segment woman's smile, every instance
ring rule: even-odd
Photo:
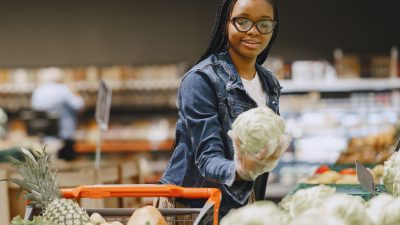
[[[256,49],[260,48],[261,44],[261,42],[257,40],[247,39],[243,39],[241,42],[243,46],[249,49]]]

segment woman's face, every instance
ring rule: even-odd
[[[243,59],[251,60],[255,60],[260,53],[266,48],[272,36],[272,32],[265,34],[261,34],[254,25],[249,31],[245,32],[239,32],[235,27],[231,19],[228,24],[229,52],[234,55]],[[254,22],[262,20],[274,20],[273,9],[271,4],[265,0],[237,0],[232,10],[230,19],[239,17],[243,17],[249,19]]]

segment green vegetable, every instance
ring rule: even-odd
[[[325,185],[315,186],[310,188],[298,190],[294,195],[290,196],[290,195],[285,197],[280,204],[280,207],[284,210],[288,211],[288,212],[292,217],[296,217],[307,210],[311,208],[316,208],[321,207],[325,200],[332,196],[336,193],[336,189]]]
[[[371,225],[373,224],[369,218],[366,209],[364,200],[358,196],[353,196],[342,193],[338,193],[328,198],[324,203],[323,208],[328,212],[334,216],[340,218],[348,224],[355,225]]]
[[[238,138],[240,142],[240,146],[238,146],[240,150],[257,154],[261,150],[267,146],[270,151],[271,155],[278,145],[278,138],[283,134],[285,130],[285,126],[284,121],[280,116],[273,112],[270,108],[266,107],[258,107],[249,110],[240,114],[237,119],[233,122],[232,126],[232,130],[236,138]]]
[[[396,197],[400,196],[400,154],[399,152],[395,152],[388,160],[384,162],[384,169],[383,182],[388,192],[392,194],[392,195]]]
[[[233,209],[224,217],[222,219],[220,224],[223,225],[283,225],[287,225],[289,222],[289,217],[282,212],[276,207],[274,203],[267,201],[260,201],[243,207],[238,209]]]
[[[11,225],[58,225],[51,222],[44,220],[43,217],[39,216],[34,217],[32,221],[27,220],[23,220],[20,216],[17,216],[13,218],[11,222]]]
[[[383,208],[378,218],[378,223],[376,224],[383,225],[396,225],[400,224],[400,213],[399,215],[400,207],[400,198],[395,198],[395,199],[391,201],[385,206]]]
[[[378,224],[378,220],[380,215],[382,211],[385,207],[387,205],[394,200],[393,196],[390,195],[385,193],[382,193],[368,201],[367,206],[367,213],[373,223]],[[396,213],[395,211],[392,212]]]
[[[322,208],[311,208],[313,209],[309,209],[291,221],[290,225],[353,225],[349,223],[347,223],[342,218],[338,217],[337,217],[326,211]]]

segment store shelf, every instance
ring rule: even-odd
[[[144,141],[129,141],[131,142],[122,141],[104,142],[101,147],[102,152],[107,153],[135,152],[159,151],[171,151],[174,142],[173,140],[169,140],[156,143],[152,143],[148,141],[142,140]],[[94,153],[96,150],[96,143],[89,143],[79,142],[75,144],[75,149],[77,153]]]
[[[181,79],[179,78],[162,78],[158,79],[134,80],[114,81],[107,81],[108,85],[115,91],[155,91],[172,90],[176,90],[179,86]],[[29,94],[33,92],[37,85],[32,83],[16,84],[12,83],[8,83],[4,84],[0,84],[0,93],[5,94]],[[98,87],[98,82],[86,81],[77,81],[73,83],[80,92],[92,92],[97,91]]]
[[[365,91],[376,91],[393,90],[400,89],[400,78],[388,78],[382,79],[372,78],[370,79],[343,79],[321,80],[305,80],[303,81],[281,80],[280,83],[283,88],[281,93],[311,92],[342,92]]]

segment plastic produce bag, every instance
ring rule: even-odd
[[[278,144],[274,146],[276,149],[271,149],[267,142],[263,148],[256,152],[245,151],[240,148],[240,139],[236,138],[234,132],[227,132],[233,141],[233,145],[235,150],[235,155],[234,160],[236,165],[236,169],[238,174],[242,179],[247,180],[254,180],[260,175],[266,172],[272,171],[277,165],[281,156],[285,152],[289,145],[292,139],[291,135],[285,134],[280,135],[277,141]]]

